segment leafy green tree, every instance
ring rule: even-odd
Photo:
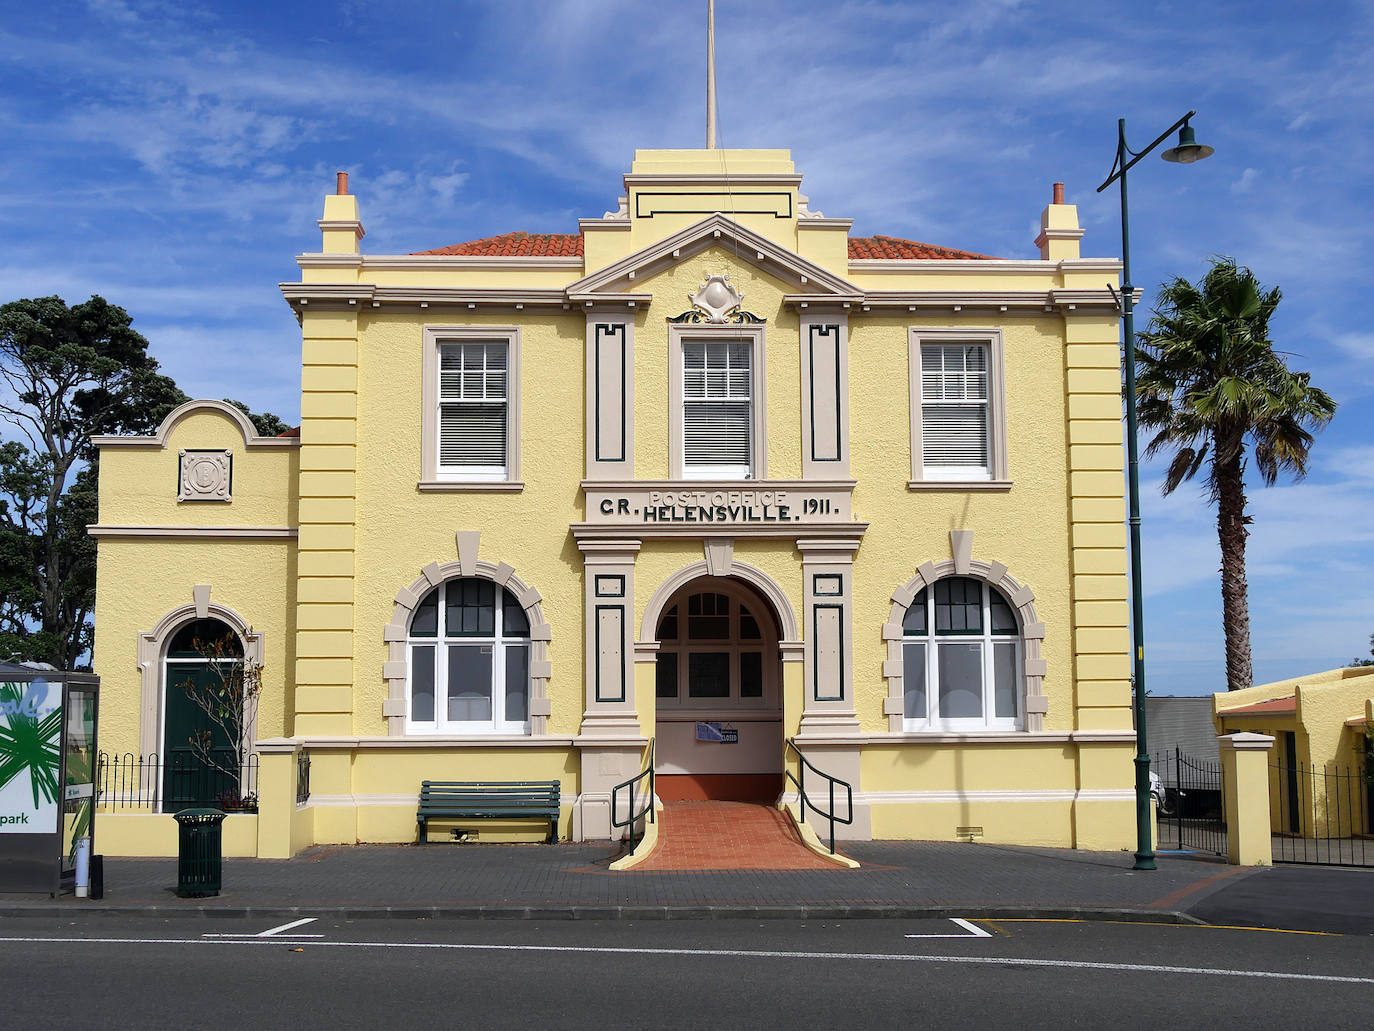
[[[98,451],[90,445],[90,436],[105,434],[150,434],[171,410],[188,399],[148,353],[148,341],[132,328],[128,312],[96,296],[70,307],[58,296],[18,300],[0,306],[0,418],[15,428],[22,439],[0,440],[0,657],[45,661],[61,668],[77,668],[91,647],[96,547],[86,528],[97,521]],[[275,414],[255,414],[241,402],[231,400],[253,423],[259,435],[276,435],[289,428]]]
[[[94,521],[95,475],[90,437],[97,434],[149,432],[174,406],[186,399],[150,356],[146,339],[131,328],[131,317],[122,309],[97,296],[70,307],[59,297],[24,299],[0,305],[0,375],[7,389],[0,390],[0,417],[18,430],[24,441],[7,441],[0,452],[0,578],[8,589],[0,610],[0,647],[5,653],[73,669],[90,646],[90,629],[87,619],[93,604],[94,546],[85,535],[85,523]]]
[[[277,416],[271,413],[254,413],[245,403],[232,399],[223,399],[229,404],[237,408],[245,414],[253,424],[258,436],[278,436],[292,428]]]
[[[1333,416],[1337,405],[1324,391],[1311,385],[1309,373],[1290,371],[1269,337],[1269,322],[1282,297],[1279,288],[1264,290],[1251,271],[1224,257],[1215,259],[1199,285],[1177,278],[1162,287],[1151,323],[1139,337],[1138,410],[1141,427],[1156,431],[1145,454],[1172,453],[1162,490],[1167,495],[1206,468],[1205,481],[1217,510],[1228,690],[1250,687],[1253,681],[1246,572],[1246,543],[1250,518],[1246,513],[1245,474],[1250,453],[1265,485],[1273,485],[1281,473],[1304,477],[1315,430],[1323,428]]]

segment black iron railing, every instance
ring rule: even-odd
[[[797,787],[800,803],[800,818],[805,821],[808,807],[829,823],[829,851],[835,855],[835,827],[836,823],[848,825],[853,822],[852,786],[848,782],[821,771],[809,761],[795,744],[794,739],[788,738],[785,748],[795,753],[799,761],[799,776],[794,775],[790,769],[786,769],[786,776]],[[828,791],[828,810],[823,810],[812,801],[805,790],[804,783],[807,770],[826,781]],[[845,794],[845,816],[841,817],[836,812],[836,786],[843,787]]]
[[[1276,831],[1273,841],[1273,861],[1344,866],[1374,866],[1374,801],[1371,797],[1371,785],[1365,782],[1359,767],[1334,764],[1315,765],[1281,760],[1270,762],[1271,827]]]
[[[1224,780],[1221,762],[1188,755],[1176,748],[1166,771],[1165,799],[1171,799],[1171,821],[1174,825],[1179,848],[1196,850],[1224,856],[1228,853],[1227,827],[1225,823]]]
[[[145,756],[129,752],[112,754],[101,752],[97,758],[96,777],[97,806],[107,810],[139,809],[170,813],[196,807],[216,807],[232,812],[256,812],[259,756],[254,752],[236,763],[236,756],[216,757],[218,766],[211,765],[192,755],[177,753],[166,759],[153,752]]]
[[[646,762],[640,773],[613,787],[611,799],[611,821],[614,828],[627,828],[629,847],[632,851],[635,846],[634,825],[642,818],[647,818],[648,822],[655,823],[655,764],[654,760],[655,740],[650,738],[646,747]],[[622,821],[618,816],[620,809],[620,794],[623,790],[628,792],[627,817]],[[647,778],[647,790],[640,796],[643,802],[642,808],[636,806],[636,790]]]
[[[301,750],[297,753],[296,776],[296,805],[301,806],[308,802],[310,795],[310,772],[311,762],[309,753]]]

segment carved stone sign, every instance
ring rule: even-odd
[[[633,484],[585,484],[587,523],[647,528],[673,526],[684,531],[696,526],[703,534],[724,528],[729,530],[811,524],[831,524],[851,521],[850,483],[790,481],[671,483],[644,486]]]
[[[180,473],[178,501],[231,501],[232,475],[232,452],[225,450],[180,450]]]

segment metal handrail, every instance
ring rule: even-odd
[[[655,794],[655,764],[654,760],[655,738],[650,738],[647,744],[647,753],[646,764],[640,773],[613,787],[611,801],[611,821],[614,828],[629,827],[630,848],[634,848],[633,827],[636,821],[647,815],[649,822],[656,823],[654,804]],[[637,811],[635,807],[636,783],[648,777],[648,790],[646,795],[644,808]],[[629,793],[627,812],[627,817],[624,821],[617,819],[619,791],[626,788]]]
[[[832,855],[836,853],[835,844],[835,824],[852,825],[853,817],[852,787],[848,782],[821,771],[810,762],[795,744],[794,738],[787,738],[784,755],[789,747],[795,753],[800,761],[801,779],[785,768],[785,775],[797,788],[800,801],[800,816],[804,823],[808,805],[820,816],[829,821],[829,850]],[[809,799],[803,785],[806,769],[823,778],[828,782],[829,799],[829,812],[824,811]],[[836,785],[844,786],[846,794],[846,811],[848,815],[842,818],[835,814],[835,795]]]

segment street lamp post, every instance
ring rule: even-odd
[[[1112,171],[1097,189],[1098,194],[1114,182],[1120,182],[1123,275],[1121,305],[1124,331],[1125,397],[1127,426],[1129,525],[1131,563],[1133,676],[1133,699],[1136,733],[1135,783],[1137,818],[1137,845],[1134,868],[1140,870],[1156,869],[1151,826],[1151,800],[1146,729],[1143,606],[1136,398],[1134,304],[1129,245],[1127,171],[1164,141],[1174,130],[1179,130],[1178,144],[1161,154],[1166,161],[1189,164],[1211,155],[1214,149],[1197,143],[1189,120],[1197,113],[1192,109],[1140,152],[1131,151],[1125,140],[1125,118],[1118,120],[1118,145]]]

